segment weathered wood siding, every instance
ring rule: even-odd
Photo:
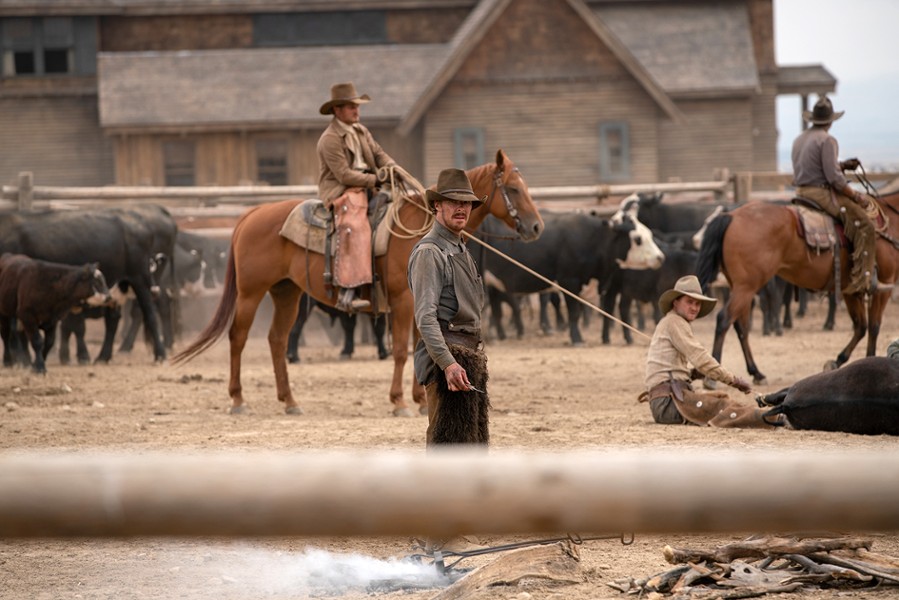
[[[776,103],[777,93],[776,75],[770,74],[761,76],[761,92],[752,98],[753,122],[752,136],[753,146],[753,160],[751,169],[755,171],[777,171],[777,145],[779,137],[776,120]]]
[[[712,179],[715,169],[726,166],[732,171],[752,169],[753,151],[752,129],[753,125],[751,98],[735,98],[728,99],[679,101],[678,106],[687,118],[687,125],[680,126],[668,121],[660,121],[659,152],[659,180],[704,181]]]
[[[182,137],[154,134],[116,136],[116,183],[123,185],[165,185],[163,143],[169,140],[184,139],[195,143],[195,183],[200,186],[237,185],[258,182],[256,147],[256,141],[262,139],[286,140],[288,147],[288,185],[317,184],[319,168],[316,146],[324,126],[319,130],[275,130],[249,133],[231,132],[193,134]],[[415,176],[420,178],[422,159],[420,129],[407,137],[401,137],[391,128],[372,128],[373,134],[386,151]]]
[[[33,171],[35,185],[84,186],[106,185],[113,182],[113,161],[112,144],[102,133],[98,120],[96,95],[85,96],[5,97],[0,98],[0,179],[3,184],[17,184],[19,171]]]
[[[623,120],[630,128],[630,165],[632,181],[649,182],[657,177],[656,148],[659,107],[567,3],[560,0],[522,0],[512,3],[463,64],[441,98],[433,104],[425,119],[425,172],[432,181],[440,170],[454,164],[453,131],[460,127],[482,127],[487,161],[502,147],[523,171],[530,185],[565,185],[588,184],[599,182],[599,123]]]
[[[106,52],[199,50],[241,48],[252,48],[253,36],[252,15],[211,15],[199,16],[181,15],[183,16],[103,17],[100,22],[100,50]]]

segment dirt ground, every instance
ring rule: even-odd
[[[251,412],[242,416],[228,415],[226,340],[185,366],[153,365],[145,347],[128,356],[118,355],[109,366],[61,366],[52,356],[44,378],[8,368],[0,373],[0,450],[102,451],[139,454],[150,451],[357,449],[423,449],[426,418],[393,418],[387,396],[392,363],[378,360],[372,345],[360,345],[353,360],[343,362],[323,330],[308,330],[301,365],[290,365],[291,384],[306,413],[299,417],[286,417],[276,399],[266,341],[260,334],[252,339],[244,356],[244,385]],[[436,589],[369,593],[365,582],[390,577],[396,561],[412,551],[409,538],[373,539],[157,540],[0,540],[0,598],[32,599],[115,598],[240,598],[371,597],[422,599],[434,597]],[[596,319],[585,332],[587,347],[572,348],[565,332],[543,337],[531,323],[525,338],[488,344],[494,449],[559,450],[650,447],[688,453],[713,449],[829,449],[852,448],[899,449],[899,439],[818,432],[774,431],[731,431],[655,425],[646,406],[638,404],[647,341],[639,337],[627,347],[617,329],[611,346],[600,345],[600,325]],[[557,585],[533,580],[517,586],[489,588],[476,597],[490,600],[544,598],[583,600],[626,597],[605,584],[626,577],[643,578],[669,568],[660,551],[664,545],[709,548],[745,537],[741,536],[638,536],[630,546],[615,540],[590,541],[581,546],[583,581],[575,585]],[[835,332],[822,331],[825,303],[815,300],[804,318],[782,337],[761,337],[757,326],[752,337],[756,357],[769,379],[757,392],[774,391],[820,369],[848,341],[848,316],[840,312]],[[830,590],[802,592],[801,600],[849,596],[868,599],[899,597],[899,587],[860,591]],[[899,306],[890,306],[882,330],[878,354],[899,334]],[[899,557],[899,535],[874,533],[874,549]],[[729,335],[723,363],[745,376],[734,334]],[[711,346],[714,319],[706,318],[695,326],[699,338]],[[481,542],[493,545],[524,539],[481,535]],[[91,350],[96,353],[101,333],[93,330]],[[407,387],[411,377],[411,363],[406,368]]]

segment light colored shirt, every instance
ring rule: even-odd
[[[735,376],[717,362],[705,348],[695,339],[691,323],[671,309],[658,323],[649,346],[646,368],[645,384],[647,391],[671,378],[681,381],[690,381],[691,365],[707,377],[729,385],[734,382]]]

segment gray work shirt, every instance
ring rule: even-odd
[[[441,322],[450,330],[480,336],[480,315],[484,300],[484,288],[475,263],[461,238],[436,220],[431,230],[416,245],[411,253],[408,270],[408,280],[414,299],[414,316],[421,338],[414,352],[415,376],[420,383],[426,384],[433,380],[435,367],[443,370],[456,361],[449,350],[440,328]]]
[[[806,130],[795,139],[792,149],[792,161],[794,173],[794,186],[799,187],[829,187],[837,191],[841,191],[849,184],[840,167],[838,157],[838,142],[822,127],[815,126]]]

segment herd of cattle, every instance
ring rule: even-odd
[[[58,342],[60,363],[70,363],[69,342],[74,335],[78,363],[92,361],[84,339],[86,318],[103,318],[106,332],[96,362],[109,362],[123,312],[129,316],[119,351],[131,351],[141,324],[156,361],[164,361],[180,331],[180,299],[201,293],[212,295],[223,282],[229,242],[179,229],[169,210],[153,204],[124,207],[53,211],[0,213],[0,332],[4,343],[3,366],[30,365],[35,372],[46,372],[46,356]],[[503,226],[488,218],[469,245],[487,281],[491,325],[503,339],[503,304],[509,304],[519,338],[522,334],[521,299],[540,292],[541,328],[550,329],[547,308],[552,301],[556,307],[557,327],[564,322],[556,293],[547,291],[550,280],[566,291],[567,325],[572,346],[584,343],[579,324],[588,317],[576,297],[593,284],[605,313],[612,314],[616,306],[622,322],[630,324],[633,304],[650,303],[658,320],[657,298],[683,275],[694,273],[702,228],[725,207],[712,203],[664,203],[659,194],[633,196],[623,202],[620,213],[628,217],[618,222],[587,212],[543,213],[545,231],[537,241],[525,243],[509,238]],[[346,333],[341,358],[352,357],[356,317],[338,312],[304,297],[289,342],[288,359],[299,362],[297,347],[302,328],[314,307],[326,311],[339,321]],[[779,313],[785,299],[791,298],[782,281],[774,281],[762,292],[765,332],[780,330]],[[384,339],[386,318],[371,319],[380,359],[389,355]],[[793,406],[785,391],[771,401],[788,414]],[[833,419],[813,419],[810,428],[829,429]],[[605,318],[601,342],[609,344],[612,321]],[[892,410],[892,403],[878,396],[878,410]],[[520,265],[485,248],[485,242]],[[820,414],[803,405],[803,416]],[[625,342],[632,343],[631,331],[624,327]],[[899,429],[892,425],[888,431],[873,431],[897,434]],[[858,415],[858,402],[852,401],[852,413]],[[885,372],[897,372],[891,365],[882,367]],[[816,396],[812,406],[821,406],[822,400]],[[856,432],[872,433],[861,426]]]

